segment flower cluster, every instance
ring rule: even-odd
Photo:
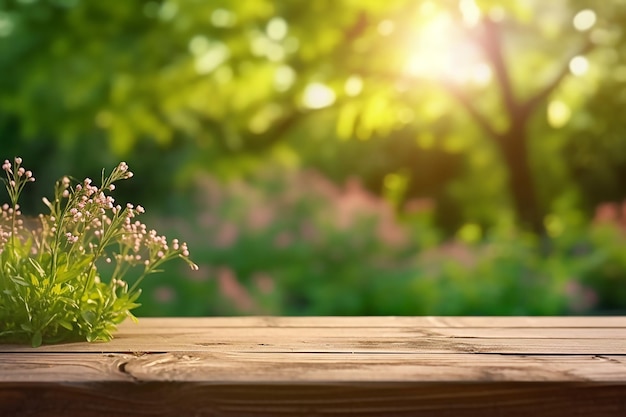
[[[21,166],[23,158],[17,157],[14,160],[13,165],[9,160],[5,160],[2,167],[6,174],[7,179],[5,181],[7,190],[12,203],[16,210],[18,205],[17,202],[22,191],[26,183],[35,181],[32,171],[28,170]]]
[[[79,335],[91,340],[109,340],[114,326],[126,317],[133,317],[129,310],[139,305],[134,302],[140,294],[139,285],[146,276],[157,271],[164,262],[177,258],[184,259],[193,270],[198,268],[190,259],[187,244],[174,239],[169,245],[166,238],[136,219],[146,211],[141,205],[117,204],[114,198],[106,193],[114,190],[116,181],[132,178],[133,174],[125,162],[121,162],[108,177],[102,176],[101,186],[96,186],[89,177],[79,182],[64,177],[56,183],[54,199],[42,198],[50,213],[39,216],[37,226],[30,228],[24,227],[17,201],[25,183],[34,181],[33,173],[22,168],[20,157],[12,164],[6,160],[3,165],[7,178],[5,182],[12,203],[0,207],[0,323],[7,323],[7,329],[0,329],[0,340],[4,336],[16,339],[27,334],[34,345],[60,338]],[[138,276],[130,287],[126,281],[130,271],[137,271]],[[100,270],[108,271],[108,279],[104,279]]]
[[[9,160],[5,160],[2,166],[2,168],[7,174],[9,182],[12,187],[17,187],[21,179],[21,183],[30,182],[34,182],[35,178],[30,170],[27,170],[21,166],[22,158],[16,156],[13,166]]]

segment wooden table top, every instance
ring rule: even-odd
[[[209,416],[262,415],[427,415],[440,416],[493,415],[512,416],[533,414],[553,416],[588,415],[626,416],[626,317],[226,317],[220,318],[140,318],[139,323],[124,322],[112,342],[103,343],[71,343],[38,347],[0,345],[0,416],[36,415],[57,416],[205,415]]]

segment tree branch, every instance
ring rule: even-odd
[[[501,40],[501,31],[498,23],[485,16],[482,21],[483,33],[478,38],[478,43],[482,48],[488,61],[491,63],[501,92],[504,104],[510,116],[516,114],[519,108],[513,89],[507,66],[503,54],[503,48]]]
[[[588,37],[585,43],[579,51],[566,60],[561,68],[554,78],[539,91],[534,95],[526,100],[521,106],[521,110],[525,116],[530,115],[535,108],[552,93],[569,73],[569,61],[576,56],[585,54],[592,50],[595,46],[591,40]]]
[[[353,42],[360,36],[364,33],[368,26],[369,26],[370,22],[367,15],[364,11],[361,11],[358,16],[354,24],[345,31],[345,42]]]
[[[246,151],[259,151],[267,149],[280,140],[299,122],[308,116],[311,112],[305,112],[296,110],[277,121],[266,131],[260,134],[245,132],[244,137],[244,147]]]
[[[502,136],[491,124],[486,116],[478,110],[474,103],[466,93],[466,92],[453,83],[442,81],[442,84],[447,91],[460,102],[467,111],[486,133],[494,139],[498,139]]]

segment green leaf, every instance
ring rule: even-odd
[[[96,319],[96,316],[94,312],[92,311],[85,311],[81,312],[81,314],[82,318],[89,324],[93,324]]]
[[[30,257],[27,258],[27,259],[31,265],[35,270],[39,276],[40,280],[44,278],[46,274],[45,271],[38,262],[34,259]]]
[[[31,287],[31,284],[29,283],[23,278],[19,276],[11,276],[10,278],[12,282],[18,285],[25,287]]]
[[[66,307],[69,307],[68,306],[76,309],[78,308],[78,304],[77,301],[68,297],[58,297],[58,300],[66,304]]]
[[[57,322],[59,325],[70,331],[74,330],[73,329],[73,324],[65,320],[59,319],[58,318]]]
[[[63,283],[72,279],[74,279],[85,273],[93,260],[93,256],[86,256],[79,261],[73,264],[69,267],[70,263],[65,263],[64,268],[58,268],[56,278],[56,283]]]
[[[32,284],[33,287],[38,288],[36,287],[41,287],[39,278],[38,278],[36,274],[30,273],[28,275]]]
[[[32,346],[33,347],[37,347],[41,346],[42,342],[42,336],[41,331],[37,330],[33,335],[31,340]]]

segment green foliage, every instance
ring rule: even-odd
[[[145,301],[137,311],[139,315],[218,315],[251,314],[306,315],[540,315],[589,314],[606,310],[610,286],[623,289],[625,265],[615,266],[612,273],[605,271],[607,256],[622,259],[626,234],[614,234],[612,240],[600,237],[601,226],[593,225],[594,239],[589,238],[585,229],[564,219],[559,230],[552,224],[553,237],[539,238],[505,224],[487,233],[477,225],[466,225],[453,240],[444,240],[432,224],[434,205],[426,199],[406,204],[397,221],[390,204],[365,190],[355,178],[339,188],[312,171],[273,170],[259,173],[246,181],[235,181],[224,184],[203,175],[196,184],[199,201],[194,211],[160,222],[193,243],[201,270],[194,272],[172,271],[146,283]],[[626,297],[621,297],[614,308],[625,308]]]
[[[587,237],[587,245],[582,248],[583,253],[578,256],[582,256],[595,258],[595,262],[585,272],[581,277],[583,284],[592,289],[596,296],[601,312],[609,314],[623,314],[626,304],[626,203],[618,204],[606,203],[598,207],[594,219],[594,225]],[[593,252],[588,248],[594,248]]]
[[[81,338],[91,341],[111,339],[118,324],[128,317],[134,318],[130,311],[139,306],[137,300],[141,292],[138,286],[147,275],[158,272],[161,264],[179,256],[196,268],[189,260],[187,247],[176,240],[168,247],[166,238],[146,229],[145,225],[131,219],[144,212],[143,207],[128,205],[124,208],[114,204],[113,198],[104,193],[114,189],[114,182],[133,176],[125,163],[120,163],[107,178],[103,174],[101,187],[95,187],[89,178],[73,186],[68,176],[57,182],[53,201],[43,198],[50,211],[49,215],[41,215],[28,230],[19,210],[18,200],[25,185],[35,179],[31,171],[26,171],[21,165],[21,157],[12,164],[6,159],[2,167],[8,178],[4,181],[12,203],[2,206],[0,224],[0,340],[12,342],[30,341],[33,346]],[[124,279],[130,268],[139,266],[143,271],[130,288]],[[106,283],[101,277],[100,263],[115,263],[115,269]]]
[[[601,233],[590,220],[596,206],[625,199],[626,145],[620,111],[626,101],[626,5],[625,1],[431,0],[322,0],[313,2],[156,0],[105,3],[83,0],[0,0],[0,138],[3,152],[26,156],[42,168],[36,187],[68,170],[93,177],[92,167],[106,166],[124,155],[143,181],[121,192],[167,215],[179,214],[202,239],[186,231],[200,245],[208,275],[167,283],[157,278],[146,283],[165,304],[148,297],[142,313],[196,314],[243,312],[215,295],[229,282],[240,282],[263,311],[293,314],[335,312],[403,313],[568,312],[571,304],[562,300],[563,291],[597,294],[597,309],[621,309],[626,303],[621,293],[625,276],[620,234]],[[281,214],[269,229],[242,231],[228,249],[214,242],[227,223],[239,230],[247,204],[273,207],[285,190],[255,200],[233,194],[211,227],[198,222],[215,206],[186,207],[196,175],[209,174],[224,179],[236,178],[277,163],[318,170],[338,185],[358,176],[365,190],[393,201],[393,214],[401,214],[416,198],[431,202],[429,221],[414,228],[408,219],[397,224],[408,236],[406,246],[390,247],[366,220],[344,230],[328,221],[315,220],[315,227],[324,237],[319,244],[295,237],[294,244],[279,250],[271,243],[320,210],[331,219],[342,201],[336,197],[277,207]],[[254,273],[271,275],[276,294],[260,294]],[[541,236],[534,239],[520,231],[529,212]],[[468,253],[471,263],[441,255],[448,251]],[[498,232],[501,223],[517,223],[512,237]],[[24,211],[32,211],[38,201],[23,198]],[[585,25],[573,25],[580,12],[587,16]],[[354,286],[366,288],[359,296],[347,295]],[[433,266],[424,255],[444,257]],[[308,265],[324,265],[320,273],[307,269]],[[270,186],[258,179],[261,191]]]
[[[489,225],[500,220],[499,206],[510,215],[515,183],[507,180],[513,167],[489,137],[506,131],[522,115],[530,119],[516,131],[527,131],[529,162],[533,173],[540,215],[549,214],[556,200],[574,191],[583,194],[575,205],[589,210],[607,198],[616,199],[624,195],[615,174],[624,171],[624,143],[614,108],[621,107],[626,56],[621,28],[626,21],[624,2],[563,1],[557,4],[516,0],[505,3],[492,1],[320,1],[303,4],[258,0],[253,2],[137,1],[103,5],[92,1],[2,0],[0,12],[0,131],[17,140],[5,145],[15,153],[30,153],[51,165],[61,153],[72,172],[83,172],[121,154],[135,165],[144,157],[133,160],[132,152],[143,152],[143,143],[151,141],[172,152],[185,148],[185,177],[198,168],[240,173],[251,159],[259,160],[286,144],[299,163],[315,165],[323,158],[341,172],[343,141],[353,142],[367,151],[382,149],[367,143],[408,132],[415,166],[430,161],[407,174],[411,183],[427,182],[424,187],[409,187],[409,193],[444,199],[452,214],[442,217],[442,225],[451,231],[467,220]],[[373,157],[345,168],[338,176],[344,177],[357,170],[368,185],[397,170],[396,153],[387,146],[378,160]],[[590,29],[576,30],[572,19],[583,9],[595,11],[596,20]],[[567,69],[574,54],[590,63],[587,73],[576,75]],[[489,53],[489,38],[501,40],[502,69]],[[431,168],[446,164],[454,158],[454,170],[441,181]],[[324,105],[311,91],[322,84],[334,98]],[[495,21],[499,36],[487,36],[486,21]],[[81,147],[80,158],[66,156],[71,147]],[[374,171],[365,164],[379,164]]]

